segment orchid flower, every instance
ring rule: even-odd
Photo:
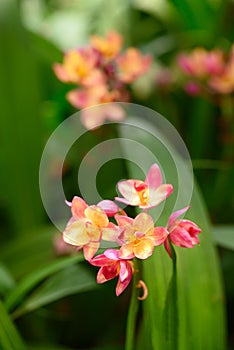
[[[87,86],[92,86],[97,84],[104,83],[105,79],[104,75],[101,71],[97,69],[98,59],[98,55],[96,51],[90,47],[86,47],[88,48],[73,50],[69,51],[65,54],[64,59],[62,64],[55,63],[53,67],[55,73],[59,80],[63,82],[68,83],[81,84]]]
[[[174,244],[181,247],[189,248],[193,248],[195,244],[199,244],[199,241],[197,236],[200,232],[201,234],[201,229],[193,222],[189,220],[177,220],[177,218],[186,212],[189,208],[189,206],[186,207],[173,213],[170,217],[168,221],[167,227],[168,235],[164,243],[164,245],[170,257],[172,255],[171,252],[169,240]]]
[[[89,261],[92,265],[101,267],[97,275],[97,283],[103,283],[116,277],[119,276],[116,288],[116,295],[118,296],[126,289],[130,282],[132,278],[133,272],[133,265],[132,261],[123,259],[119,255],[119,251],[112,249],[107,249],[103,254],[99,255]]]
[[[140,76],[146,73],[147,69],[148,70],[151,63],[152,59],[150,55],[142,55],[140,51],[132,47],[131,46],[124,54],[120,56],[116,59],[118,70],[118,76],[120,80],[121,81],[125,83],[131,83],[137,79]]]
[[[110,222],[109,222],[107,214],[99,207],[94,205],[88,206],[82,198],[75,196],[71,203],[66,203],[71,207],[72,217],[69,221],[63,233],[63,239],[65,242],[78,247],[78,249],[83,248],[84,256],[86,260],[90,260],[92,258],[99,248],[101,239],[108,241],[114,242],[118,241],[118,236],[120,232],[117,226]]]
[[[152,218],[149,214],[145,213],[141,213],[134,219],[130,218],[126,216],[122,216],[116,215],[115,217],[120,229],[123,229],[119,237],[119,240],[122,241],[122,245],[120,249],[119,256],[124,259],[131,259],[135,257],[141,259],[145,259],[152,255],[155,246],[162,244],[166,239],[168,234],[165,228],[159,227],[154,228],[154,223]]]
[[[170,184],[162,184],[162,175],[159,167],[156,163],[151,166],[147,175],[145,181],[131,179],[129,180],[120,181],[118,184],[118,191],[122,194],[123,198],[115,197],[115,200],[126,204],[134,206],[138,206],[142,209],[146,209],[151,208],[156,206],[166,199],[173,191],[173,186]]]

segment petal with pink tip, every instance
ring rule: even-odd
[[[140,201],[139,196],[134,186],[145,182],[143,182],[138,180],[128,180],[124,181],[120,181],[118,184],[118,189],[121,194],[124,198],[123,199],[118,197],[115,198],[117,201],[125,203],[125,204],[136,205],[140,204]]]
[[[110,261],[104,254],[101,254],[93,258],[89,261],[91,265],[96,266],[101,266],[108,265]]]
[[[125,279],[129,278],[128,277],[128,271],[127,269],[126,262],[122,261],[120,261],[120,265],[119,278],[122,283]]]
[[[85,215],[87,219],[91,221],[94,225],[100,228],[106,227],[107,226],[109,222],[108,218],[106,214],[102,209],[97,206],[90,206],[85,209]]]
[[[55,74],[59,80],[65,83],[68,83],[70,81],[69,76],[63,66],[63,65],[56,63],[53,65],[53,69]]]
[[[153,219],[152,218],[149,214],[145,213],[140,213],[134,220],[133,222],[134,230],[140,232],[145,233],[145,234],[149,231],[153,229],[154,225]]]
[[[119,260],[119,251],[114,249],[107,249],[104,253],[104,254],[107,258],[113,260],[117,260],[115,261]]]
[[[126,263],[127,271],[127,276],[128,274],[127,278],[122,281],[121,281],[119,277],[118,282],[116,288],[116,295],[119,296],[127,287],[130,283],[132,278],[132,265],[130,263]]]
[[[160,186],[155,190],[149,191],[149,198],[147,206],[146,206],[143,208],[148,208],[153,207],[159,204],[163,201],[171,194],[173,190],[173,186],[170,184],[164,184]],[[142,208],[144,207],[143,206],[139,206]]]
[[[84,223],[81,221],[75,221],[75,222],[68,226],[66,228],[63,234],[63,239],[66,243],[77,246],[81,246],[88,243],[89,242],[89,238],[86,232],[85,223]]]
[[[170,239],[172,243],[178,246],[183,247],[189,248],[193,248],[193,245],[192,240],[189,234],[184,228],[178,227],[171,232],[170,233]]]
[[[147,183],[149,190],[156,190],[162,183],[162,176],[161,171],[158,165],[156,163],[151,166],[147,175],[146,180],[145,182]]]
[[[119,251],[119,258],[122,259],[130,259],[134,258],[134,255],[133,250],[134,246],[133,243],[127,243],[123,245],[122,245]]]
[[[85,210],[88,206],[85,201],[81,198],[77,196],[75,196],[72,201],[71,206],[72,215],[76,218],[79,219],[83,219],[85,216],[84,212]]]
[[[126,228],[132,225],[133,221],[133,219],[127,216],[117,215],[115,215],[115,218],[119,227],[122,228]]]
[[[168,232],[164,227],[156,227],[154,230],[153,234],[149,237],[153,240],[155,246],[158,246],[162,244],[167,238],[169,233]]]
[[[144,238],[146,239],[141,239],[137,245],[135,245],[133,251],[135,256],[140,259],[146,259],[150,256],[152,255],[154,248],[154,244],[152,240],[148,238],[149,239]]]
[[[99,271],[98,270],[97,279],[97,283],[103,283],[114,278],[118,275],[118,263],[110,265],[101,267]]]
[[[92,242],[88,244],[83,247],[83,251],[85,259],[88,261],[90,261],[98,250],[100,243],[98,242]]]
[[[110,200],[102,200],[96,205],[99,207],[109,216],[111,217],[117,214],[119,210],[119,209],[118,205],[114,202]]]
[[[184,208],[174,212],[174,214],[173,212],[169,218],[168,223],[168,227],[180,216],[186,212],[190,207],[191,206],[188,206]]]

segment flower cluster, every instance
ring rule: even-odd
[[[185,78],[185,83],[184,87],[186,92],[191,95],[197,95],[204,91],[213,94],[230,94],[234,92],[234,45],[227,56],[221,49],[216,49],[209,51],[201,47],[194,48],[190,53],[182,53],[178,55],[177,60],[178,65]]]
[[[131,179],[118,182],[118,189],[122,197],[116,197],[115,200],[132,206],[136,206],[144,210],[134,218],[129,217],[114,201],[108,200],[104,200],[95,205],[89,206],[81,197],[74,197],[71,203],[67,202],[71,209],[72,216],[67,225],[63,234],[63,238],[65,242],[83,250],[85,259],[92,265],[100,267],[97,277],[97,282],[102,283],[114,278],[118,277],[116,289],[116,296],[120,295],[130,283],[134,270],[133,258],[137,258],[143,260],[151,256],[155,248],[163,243],[169,256],[172,256],[171,247],[172,243],[180,247],[193,248],[193,246],[199,243],[197,235],[202,231],[193,221],[179,219],[177,218],[187,211],[189,207],[184,208],[175,212],[170,216],[166,227],[155,226],[152,217],[145,211],[156,206],[167,198],[172,193],[173,189],[172,184],[163,184],[161,171],[157,164],[153,164],[149,170],[147,175],[145,181]],[[95,256],[99,248],[102,241],[113,242],[119,249],[106,249],[103,254]],[[138,285],[146,289],[144,282],[140,281]],[[110,218],[114,218],[115,222],[110,221]],[[143,294],[147,295],[146,290]]]
[[[75,49],[67,52],[64,56],[62,64],[55,63],[53,67],[56,75],[61,82],[73,84],[78,87],[68,92],[67,99],[74,107],[81,109],[102,103],[111,102],[126,102],[130,100],[130,96],[128,90],[128,85],[132,83],[149,69],[151,61],[151,55],[142,55],[140,51],[133,47],[128,48],[125,52],[121,53],[123,41],[121,34],[111,30],[105,37],[100,37],[96,35],[91,36],[90,44],[86,47]],[[83,124],[89,128],[93,126],[89,120],[89,116],[83,117]],[[118,118],[118,114],[114,113],[114,119]],[[113,118],[111,112],[109,119]]]

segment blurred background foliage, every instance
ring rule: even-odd
[[[135,46],[154,57],[153,70],[133,86],[133,102],[150,107],[163,115],[175,126],[185,141],[193,161],[194,171],[206,203],[213,228],[213,239],[217,246],[225,292],[228,330],[228,348],[234,348],[234,279],[234,239],[233,220],[234,198],[233,132],[234,106],[233,98],[224,108],[201,96],[188,96],[184,91],[176,89],[167,92],[156,85],[156,73],[163,67],[171,66],[178,52],[200,46],[210,49],[219,47],[227,52],[233,43],[234,2],[230,0],[71,0],[0,0],[0,92],[1,114],[0,123],[1,194],[0,203],[1,213],[0,294],[2,301],[0,305],[0,336],[2,349],[111,349],[122,349],[125,339],[126,318],[130,296],[129,290],[118,300],[113,294],[113,283],[103,289],[97,286],[95,280],[95,269],[88,269],[80,255],[63,257],[58,257],[52,243],[56,229],[49,223],[40,198],[38,176],[41,153],[50,134],[61,122],[75,111],[64,98],[68,88],[58,81],[52,70],[53,62],[61,62],[64,51],[87,44],[92,33],[103,35],[113,28],[123,34],[125,47]],[[63,177],[68,196],[75,195],[76,171],[69,165]],[[91,136],[86,136],[82,142],[82,153],[78,155],[78,163],[82,155],[106,134],[101,128]],[[126,177],[126,167],[118,161],[113,164],[116,180]],[[145,335],[150,321],[146,319],[141,329],[138,348],[147,347]],[[100,191],[109,196],[114,194],[110,189],[113,185],[112,179],[106,188],[102,188],[100,178]],[[68,164],[77,163],[77,159],[71,152]],[[108,166],[101,176],[108,180]],[[146,276],[151,272],[148,263],[145,268]],[[203,205],[198,201],[194,201],[198,207]],[[224,327],[221,314],[220,327]],[[150,305],[146,304],[145,309],[149,311]]]

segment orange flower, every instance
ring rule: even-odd
[[[94,48],[103,56],[107,59],[113,59],[120,51],[122,47],[122,41],[123,43],[122,37],[120,34],[114,31],[112,31],[107,34],[105,38],[95,35],[91,36],[91,43]]]
[[[55,73],[59,80],[66,83],[83,84],[81,85],[90,86],[95,85],[105,81],[104,75],[101,71],[96,68],[98,61],[98,56],[94,49],[90,48],[85,48],[87,49],[73,50],[69,51],[65,56],[62,64],[56,63],[53,68]]]
[[[126,53],[120,56],[116,59],[118,70],[118,76],[121,81],[125,83],[130,83],[137,79],[138,77],[142,75],[148,70],[151,63],[152,59],[150,55],[142,55],[140,51],[134,48],[129,48],[126,52]]]

